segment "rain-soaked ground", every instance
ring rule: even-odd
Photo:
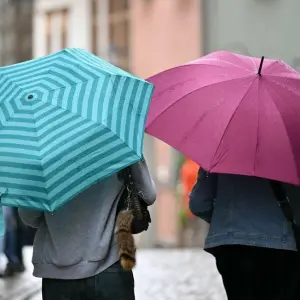
[[[135,270],[135,278],[136,300],[226,300],[226,296],[223,288],[222,281],[216,269],[214,259],[208,254],[200,250],[189,249],[185,250],[167,249],[152,249],[148,250],[140,250],[138,255],[137,266]],[[0,300],[41,300],[40,287],[41,281],[31,276],[30,258],[32,249],[28,248],[24,250],[28,268],[27,272],[13,279],[7,280],[0,279]]]

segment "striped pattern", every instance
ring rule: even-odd
[[[14,65],[0,68],[0,189],[2,205],[25,207],[53,211],[96,182],[137,161],[142,157],[144,129],[147,112],[153,89],[153,85],[118,68],[84,50],[71,48],[45,57]]]

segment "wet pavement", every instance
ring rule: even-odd
[[[159,300],[226,300],[226,296],[223,288],[222,281],[216,269],[214,259],[210,255],[203,251],[197,250],[166,250],[153,250],[141,251],[137,261],[138,265],[135,272],[136,292],[136,300],[148,300],[152,299]]]
[[[40,291],[41,285],[41,280],[33,277],[32,275],[32,266],[30,262],[31,258],[31,248],[24,248],[24,255],[26,270],[24,273],[8,279],[0,279],[0,300],[30,300],[32,295],[36,295]]]
[[[137,266],[135,272],[136,300],[226,300],[226,296],[223,288],[222,281],[216,269],[214,259],[208,254],[203,251],[190,249],[184,250],[178,250],[162,249],[152,250],[140,250],[137,259]],[[35,278],[30,275],[31,270],[27,270],[26,274],[21,275],[17,278],[5,282],[0,279],[0,300],[41,300],[40,289],[40,280]],[[27,262],[30,262],[30,250],[26,249],[26,254]]]

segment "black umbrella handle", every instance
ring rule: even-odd
[[[257,75],[261,76],[261,73],[263,65],[264,60],[264,56],[262,56],[260,64]]]

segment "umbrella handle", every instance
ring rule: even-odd
[[[261,72],[264,60],[264,56],[262,56],[259,67],[257,75],[261,76]]]

